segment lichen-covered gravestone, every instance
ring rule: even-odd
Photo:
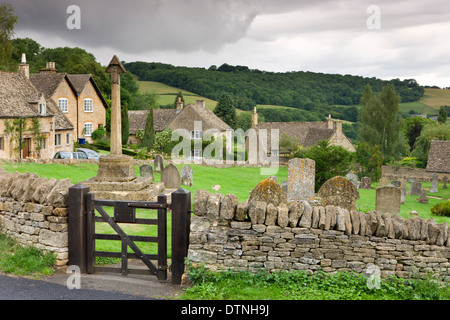
[[[419,195],[422,188],[422,183],[419,181],[415,181],[411,183],[411,187],[410,194],[413,195]]]
[[[288,184],[287,201],[297,201],[304,200],[309,201],[314,199],[315,181],[315,161],[310,159],[303,159],[297,158],[291,159],[288,163]]]
[[[426,195],[426,190],[422,188],[419,193],[419,198],[417,198],[417,201],[420,203],[428,203],[428,197]]]
[[[164,168],[161,174],[161,180],[164,184],[165,188],[172,189],[176,189],[180,188],[181,181],[180,174],[177,168],[173,164],[169,164],[168,166]]]
[[[191,167],[187,165],[183,167],[181,171],[181,183],[182,185],[191,186],[193,185],[193,171]]]
[[[399,213],[401,204],[401,189],[393,186],[389,185],[384,187],[378,188],[376,191],[376,211],[384,213]]]
[[[251,192],[248,201],[249,203],[253,201],[262,201],[267,204],[272,203],[276,207],[282,203],[287,203],[287,198],[285,193],[280,186],[275,180],[271,179],[265,179],[258,184]]]
[[[368,177],[362,177],[360,185],[360,189],[366,189],[370,190],[371,188],[371,179]]]
[[[153,181],[154,178],[153,169],[152,165],[144,164],[139,167],[140,171],[140,176],[143,177],[151,177]]]
[[[323,184],[319,190],[317,196],[319,199],[319,204],[322,206],[332,205],[350,210],[356,210],[356,202],[360,197],[359,193],[356,187],[347,179],[341,176],[337,176],[330,179]]]

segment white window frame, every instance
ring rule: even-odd
[[[93,129],[93,123],[89,122],[88,122],[84,124],[84,136],[89,137],[92,135]],[[87,128],[90,127],[89,129]]]
[[[84,112],[93,112],[93,100],[89,98],[85,99],[84,100]]]
[[[191,139],[194,140],[201,140],[202,138],[202,131],[193,131],[195,130],[191,131]]]
[[[191,157],[198,158],[202,157],[202,150],[200,149],[191,149]]]
[[[59,98],[58,101],[58,106],[63,113],[67,113],[69,112],[68,107],[69,109],[68,103],[68,99],[66,98]]]
[[[55,133],[55,146],[57,147],[61,147],[62,145],[62,138],[61,133],[57,133],[56,135]]]
[[[46,104],[44,103],[39,103],[38,106],[38,111],[39,115],[45,115],[47,114],[46,109]]]

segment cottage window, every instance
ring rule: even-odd
[[[195,158],[203,156],[202,155],[202,150],[200,149],[194,149],[192,150],[191,151],[191,157],[195,157]]]
[[[46,139],[44,138],[42,139],[40,139],[38,143],[39,143],[39,146],[41,150],[47,149],[46,148]]]
[[[91,123],[85,123],[84,128],[84,135],[87,136],[91,136],[93,131],[93,124]]]
[[[63,113],[68,113],[68,99],[64,98],[60,98],[59,100],[58,98],[58,105],[60,109]]]
[[[61,140],[62,142],[61,134],[55,134],[55,146],[59,146],[58,147],[62,145],[62,144]]]
[[[70,133],[66,133],[66,145],[70,145]]]
[[[191,139],[193,140],[202,139],[202,131],[191,131]]]
[[[4,150],[4,138],[2,137],[0,137],[0,150]]]
[[[271,155],[275,156],[279,156],[279,150],[271,150]]]
[[[93,100],[91,99],[84,99],[84,111],[87,112],[93,112]]]
[[[46,115],[47,111],[46,113],[46,104],[44,103],[39,103],[38,108],[39,106],[39,115]]]

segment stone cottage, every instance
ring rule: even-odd
[[[346,137],[342,130],[342,122],[333,120],[332,120],[330,115],[326,121],[308,122],[267,122],[259,123],[257,111],[255,106],[252,116],[252,124],[251,126],[255,131],[257,138],[258,146],[259,144],[261,130],[266,130],[267,134],[267,142],[268,154],[277,155],[284,152],[284,150],[277,149],[271,150],[271,130],[278,130],[278,138],[280,139],[285,134],[286,134],[297,142],[299,146],[308,147],[314,145],[321,140],[329,140],[330,144],[340,146],[351,152],[355,152],[356,150],[350,139]]]
[[[48,159],[53,157],[56,152],[73,150],[73,143],[72,139],[67,141],[62,139],[73,132],[74,127],[70,120],[62,113],[59,110],[57,105],[52,99],[47,97],[34,86],[27,76],[28,70],[25,60],[20,67],[18,72],[0,72],[0,159],[37,158]]]
[[[177,109],[154,109],[154,124],[155,132],[163,131],[164,129],[168,128],[174,131],[180,129],[187,130],[190,134],[191,140],[202,139],[204,132],[211,129],[217,130],[215,137],[220,134],[225,136],[227,139],[231,139],[232,128],[218,117],[210,110],[206,106],[203,100],[197,100],[196,104],[189,104],[184,107],[181,101],[177,102]],[[129,111],[130,137],[131,141],[137,142],[136,134],[139,129],[144,129],[149,110]],[[193,149],[190,156],[196,157],[201,155],[201,150]]]
[[[90,74],[74,74],[58,73],[56,68],[54,62],[47,62],[46,68],[41,69],[38,74],[31,75],[31,81],[39,91],[43,93],[47,99],[52,99],[57,105],[59,109],[74,125],[74,129],[72,135],[68,135],[61,138],[62,143],[69,143],[66,141],[77,141],[81,138],[89,142],[93,142],[91,135],[93,131],[100,127],[106,125],[106,110],[108,106],[99,88]]]

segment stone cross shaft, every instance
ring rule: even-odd
[[[120,85],[120,74],[127,72],[116,55],[115,54],[105,71],[107,73],[111,73],[111,132],[110,147],[111,155],[121,155],[122,153],[121,123],[121,108]]]

